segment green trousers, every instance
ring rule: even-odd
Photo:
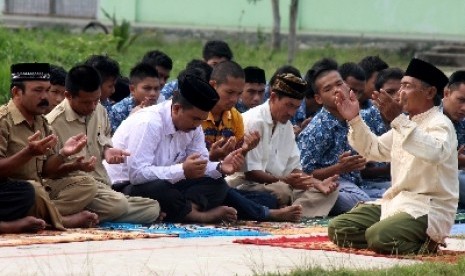
[[[416,219],[404,212],[394,215],[380,221],[381,209],[381,205],[376,205],[360,204],[349,212],[336,217],[329,222],[328,231],[329,238],[336,244],[341,247],[355,248],[360,249],[370,249],[383,254],[414,254],[434,252],[437,248],[437,244],[434,241],[430,240],[426,232],[428,222],[427,215],[422,216]]]

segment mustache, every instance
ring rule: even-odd
[[[49,105],[49,101],[45,99],[44,99],[40,101],[38,105],[38,107],[48,107]]]

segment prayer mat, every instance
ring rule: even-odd
[[[278,222],[268,222],[246,221],[240,221],[235,224],[239,227],[244,228],[254,229],[265,233],[269,233],[273,235],[298,235],[321,234],[327,234],[327,226],[318,225],[317,223],[308,223],[304,222],[300,223]]]
[[[456,224],[461,223],[465,223],[465,210],[463,209],[458,209],[456,213],[455,222]]]
[[[148,226],[144,226],[140,224],[122,223],[107,223],[109,222],[100,224],[101,228],[109,230],[113,229],[130,232],[135,231],[153,234],[161,234],[173,236],[177,236],[181,238],[207,237],[228,236],[264,236],[269,235],[269,233],[247,228],[243,228],[229,225],[209,225],[187,224],[158,223]]]
[[[168,235],[160,234],[138,232],[116,231],[112,231],[96,229],[70,229],[66,231],[58,231],[44,230],[37,233],[4,234],[0,235],[0,247],[29,245],[38,244],[44,244],[67,243],[73,242],[96,241],[116,240],[139,239],[154,238],[165,237]]]
[[[287,248],[314,250],[334,251],[337,252],[361,255],[377,257],[381,257],[405,259],[436,262],[457,263],[459,259],[465,257],[465,251],[439,250],[436,254],[414,255],[397,255],[379,254],[373,251],[364,249],[342,248],[337,246],[329,240],[328,236],[308,236],[304,237],[283,237],[268,239],[240,239],[233,241],[234,243],[245,244],[263,245]]]

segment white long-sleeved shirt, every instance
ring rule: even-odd
[[[428,214],[428,224],[427,233],[429,237],[438,242],[444,242],[454,222],[458,201],[459,194],[457,154],[457,140],[453,124],[436,106],[428,110],[409,119],[407,115],[401,114],[391,122],[392,129],[383,135],[378,137],[371,132],[368,127],[359,116],[350,121],[349,142],[354,149],[369,160],[380,161],[391,161],[392,186],[386,192],[381,201],[382,208],[381,220],[400,212],[405,212],[416,218]]]
[[[125,149],[131,153],[124,163],[118,164],[104,164],[110,177],[112,184],[128,181],[132,184],[140,184],[159,179],[166,180],[172,183],[185,179],[182,164],[188,156],[198,152],[204,160],[208,160],[209,156],[208,151],[206,148],[204,134],[200,126],[194,130],[186,132],[176,130],[171,117],[171,101],[167,101],[160,104],[145,108],[128,117],[120,126],[116,131],[112,139],[114,147],[118,148]],[[222,177],[221,173],[216,170],[218,162],[208,162],[206,171],[206,175],[216,179]]]

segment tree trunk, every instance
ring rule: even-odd
[[[271,45],[272,51],[279,50],[281,45],[280,24],[280,20],[281,20],[280,16],[279,5],[279,0],[271,0],[273,15],[273,24],[271,40]]]
[[[298,6],[299,0],[291,0],[290,9],[289,35],[288,40],[288,64],[292,64],[293,61],[295,56],[296,48],[296,29],[298,10]]]

